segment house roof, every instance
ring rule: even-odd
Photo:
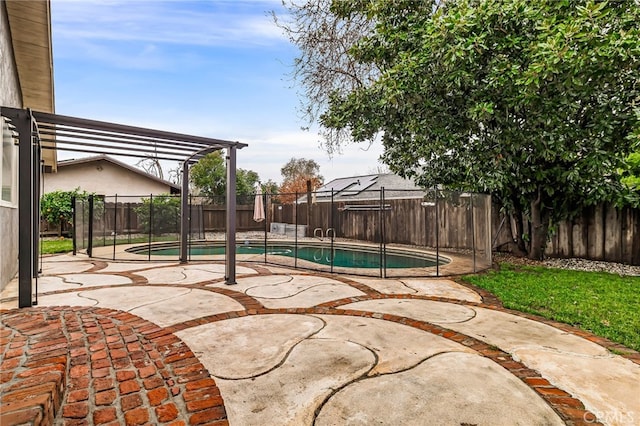
[[[365,200],[380,199],[380,189],[385,188],[385,199],[404,198],[421,198],[424,194],[424,190],[416,185],[411,181],[391,173],[385,174],[376,174],[346,177],[335,179],[325,184],[316,190],[316,201],[329,201],[333,195],[334,201]]]
[[[99,154],[101,155],[87,157],[76,159],[63,160],[58,162],[58,171],[60,172],[65,167],[75,165],[93,163],[101,161],[107,161],[117,166],[133,172],[152,180],[166,185],[177,190],[180,190],[180,186],[174,183],[170,182],[148,173],[138,168],[117,160],[104,154]]]
[[[36,1],[4,0],[0,6],[6,7],[13,52],[22,98],[22,107],[51,113],[55,110],[51,32],[50,1]],[[46,165],[55,169],[56,161],[56,152],[52,149],[43,150],[42,155]],[[49,142],[48,145],[55,146],[55,142]]]

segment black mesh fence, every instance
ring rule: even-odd
[[[260,194],[238,197],[236,215],[237,261],[242,262],[259,262],[324,272],[383,277],[438,276],[475,272],[491,266],[491,201],[489,195],[435,190],[425,191],[381,189],[376,190],[279,194]],[[114,260],[179,260],[180,223],[180,196],[156,195],[125,197],[115,195],[76,200],[74,235],[77,250],[86,250],[90,256]],[[187,212],[189,261],[223,261],[227,222],[225,200],[190,197]]]

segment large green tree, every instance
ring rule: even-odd
[[[379,76],[369,84],[333,92],[321,122],[326,128],[348,130],[354,141],[367,141],[381,135],[385,149],[383,160],[394,171],[426,187],[441,184],[451,188],[490,192],[516,220],[519,247],[533,258],[542,258],[550,225],[579,211],[584,206],[615,197],[621,190],[619,171],[626,168],[624,159],[639,148],[640,103],[640,8],[636,0],[600,1],[524,0],[463,0],[435,1],[393,0],[349,1],[333,0],[330,12],[346,21],[357,15],[375,21],[375,28],[349,47],[350,60],[379,69]]]
[[[190,178],[193,185],[202,196],[212,199],[226,195],[226,167],[224,158],[219,150],[206,155],[190,168]],[[258,173],[251,170],[237,169],[236,174],[236,195],[250,195],[255,193],[256,184],[260,181]]]

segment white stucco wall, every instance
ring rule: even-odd
[[[9,32],[9,26],[4,2],[0,2],[0,106],[16,107],[21,108],[21,95]],[[9,205],[2,203],[0,207],[0,290],[16,275],[18,268],[18,212],[17,205]]]
[[[99,195],[112,196],[117,194],[119,198],[127,196],[135,196],[126,200],[130,202],[139,201],[141,197],[147,197],[151,194],[161,194],[170,193],[170,186],[153,180],[104,160],[99,160],[91,163],[83,163],[58,167],[58,173],[46,174],[44,182],[44,194],[56,190],[71,191],[77,188]]]

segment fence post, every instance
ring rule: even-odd
[[[311,188],[312,183],[310,179],[306,181],[307,199],[307,235],[305,236],[309,237],[313,236],[313,232],[311,229],[311,214],[312,192],[312,186]]]
[[[386,230],[385,203],[385,188],[381,186],[381,193],[382,203],[381,207],[382,227],[381,234],[383,253],[383,278],[387,278],[386,252],[386,243],[385,234]]]
[[[471,202],[471,211],[472,215],[471,215],[472,237],[472,241],[473,263],[473,270],[474,274],[477,270],[476,263],[476,238],[475,218],[474,199],[474,195],[472,192],[470,196]]]
[[[94,195],[89,195],[89,210],[88,215],[89,215],[88,238],[87,253],[89,257],[92,257],[93,239],[94,212]]]
[[[298,226],[298,193],[297,190],[295,194],[294,207],[294,263],[294,268],[297,269],[298,249],[298,238],[297,234]],[[308,205],[307,207],[308,211],[310,210]],[[286,224],[285,226],[285,235],[286,233]]]
[[[151,244],[152,240],[153,220],[153,194],[150,194],[149,211],[149,226],[148,247],[148,259],[150,262],[151,258]]]
[[[382,246],[383,242],[382,229],[382,210],[383,209],[379,208],[378,213],[378,222],[380,235],[379,248],[379,270],[380,278],[384,278],[383,267],[383,250]],[[382,188],[379,191],[379,205],[382,206],[383,204],[383,199]]]
[[[115,194],[114,201],[114,214],[113,235],[113,255],[112,257],[115,262],[116,255],[115,254],[116,250],[117,228],[117,223],[118,203],[117,194]]]
[[[188,241],[187,243],[189,247],[191,246],[191,242],[193,229],[193,198],[192,194],[189,194],[188,209],[189,218],[188,235],[187,237]],[[188,259],[189,260],[191,260],[191,256],[189,252]]]
[[[435,206],[435,225],[436,247],[436,276],[439,277],[439,220],[439,216],[438,193],[437,186],[434,190]]]
[[[334,221],[334,190],[332,187],[331,192],[331,201],[330,216],[330,220],[331,228],[333,228],[332,236],[330,242],[330,272],[333,273],[334,271],[334,260],[333,256],[334,250],[334,238],[335,234]]]
[[[77,252],[77,246],[76,231],[77,227],[76,214],[76,196],[72,196],[71,202],[72,206],[72,221],[73,225],[72,230],[72,247],[73,245],[72,255],[75,256]]]
[[[180,204],[180,254],[179,259],[180,263],[187,263],[189,255],[188,238],[190,224],[189,201],[188,170],[189,168],[188,161],[184,161],[182,167],[182,184]]]
[[[267,262],[267,239],[268,217],[268,201],[269,199],[268,194],[264,193],[262,196],[264,201],[263,202],[263,208],[265,213],[264,226],[264,243],[265,261],[265,265]]]
[[[85,233],[85,228],[87,225],[87,220],[85,214],[85,207],[86,207],[85,203],[88,203],[88,200],[83,200],[82,205],[82,224],[83,228],[82,231],[82,246],[86,249],[88,244],[85,243],[87,236]],[[87,227],[87,231],[88,233],[88,229]]]

